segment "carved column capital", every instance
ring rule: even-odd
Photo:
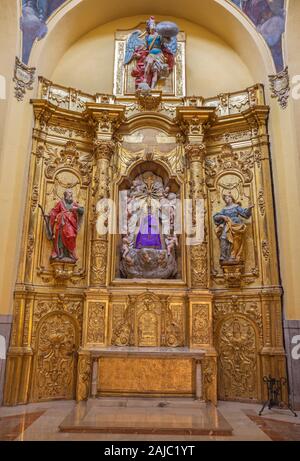
[[[213,120],[215,116],[215,108],[207,107],[195,107],[188,106],[184,107],[177,107],[177,119],[180,125],[182,130],[187,138],[189,142],[198,143],[202,143],[204,138],[205,131]]]
[[[105,104],[101,105],[97,103],[89,103],[85,106],[87,107],[84,115],[90,125],[93,129],[95,133],[95,137],[98,139],[105,139],[109,140],[112,139],[124,119],[125,107],[120,105],[112,104]]]
[[[96,160],[110,160],[110,159],[113,154],[115,150],[115,143],[112,141],[98,139],[94,141],[94,149]]]
[[[190,143],[185,146],[185,152],[189,162],[203,162],[206,150],[206,147],[204,143],[194,144]]]

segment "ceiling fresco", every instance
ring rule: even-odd
[[[285,30],[285,0],[228,0],[239,8],[254,23],[259,33],[263,36],[271,51],[277,72],[283,71],[284,65],[282,42],[282,36]],[[35,39],[41,40],[47,35],[47,21],[53,12],[61,6],[66,0],[22,0],[22,16],[20,22],[20,26],[23,33],[22,58],[23,63],[28,64],[31,50]]]

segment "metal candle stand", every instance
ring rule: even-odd
[[[263,381],[267,384],[268,392],[268,400],[264,402],[263,406],[258,415],[261,416],[267,404],[270,411],[272,407],[284,408],[283,407],[282,390],[282,386],[287,384],[286,378],[281,378],[277,379],[270,376],[263,376]],[[295,417],[297,417],[297,415],[289,401],[287,408],[292,412]]]

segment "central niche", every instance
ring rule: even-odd
[[[179,186],[174,180],[169,178],[164,168],[154,162],[145,161],[134,169],[129,180],[125,181],[121,188],[122,235],[120,236],[119,255],[119,277],[129,279],[137,278],[142,279],[175,279],[179,278],[178,260],[180,256],[179,238],[176,232],[176,220],[179,214],[178,210]]]

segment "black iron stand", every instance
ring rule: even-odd
[[[269,410],[274,407],[281,408],[281,410],[284,406],[282,395],[282,387],[287,384],[287,380],[284,378],[277,379],[270,376],[263,376],[263,381],[267,384],[268,392],[268,400],[264,403],[262,408],[259,413],[259,416],[261,416],[264,410],[267,405]],[[290,402],[288,402],[287,408],[292,412],[295,417],[298,416],[294,410]]]

